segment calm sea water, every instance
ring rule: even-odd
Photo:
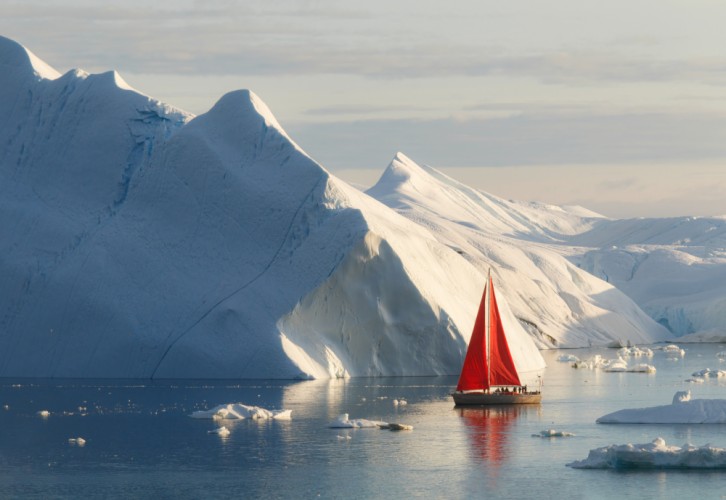
[[[590,449],[611,444],[646,443],[661,435],[667,443],[726,446],[726,425],[595,425],[596,418],[617,409],[669,404],[675,391],[690,389],[694,398],[726,398],[726,380],[711,380],[699,385],[684,382],[694,371],[709,367],[726,369],[716,356],[723,345],[686,346],[686,357],[672,362],[660,351],[646,361],[657,366],[656,374],[615,373],[577,369],[556,360],[563,352],[585,358],[597,353],[615,358],[616,350],[598,349],[543,352],[548,364],[541,406],[456,410],[449,395],[456,383],[456,377],[363,379],[295,382],[265,381],[206,381],[28,380],[0,379],[0,498],[480,498],[726,498],[726,472],[573,470],[564,464],[586,458]],[[274,409],[292,409],[291,421],[240,421],[223,423],[232,431],[227,439],[207,432],[221,424],[189,418],[189,413],[232,401]],[[343,412],[353,417],[411,424],[415,430],[396,432],[374,429],[330,429],[327,424]],[[531,435],[550,428],[576,433],[576,437],[541,439]],[[80,436],[87,440],[84,447],[70,444],[68,440]],[[42,409],[51,412],[47,419],[36,414]],[[408,404],[395,406],[393,399],[404,399]]]

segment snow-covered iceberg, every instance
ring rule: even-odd
[[[511,202],[471,189],[398,153],[376,186],[365,194],[343,182],[306,154],[287,134],[261,99],[251,91],[233,91],[223,96],[209,111],[197,117],[134,91],[115,71],[94,75],[75,69],[62,75],[13,40],[0,38],[0,250],[0,376],[152,378],[311,378],[399,375],[443,375],[459,373],[487,270],[491,267],[511,310],[504,319],[513,325],[510,346],[520,371],[537,371],[545,364],[536,347],[605,345],[617,337],[648,344],[671,336],[612,285],[585,272],[566,258],[577,252],[566,244],[572,237],[598,229],[607,219],[581,208]]]
[[[672,404],[645,408],[629,409],[620,410],[603,416],[597,419],[597,423],[606,424],[721,424],[726,423],[726,399],[691,399],[691,391],[679,391],[674,396]]]
[[[434,237],[426,227],[409,220],[333,176],[290,139],[262,100],[249,90],[226,93],[208,112],[196,117],[132,90],[115,71],[94,76],[76,69],[61,76],[16,42],[0,37],[0,253],[0,376],[164,378],[309,378],[400,375],[445,375],[459,373],[484,281],[482,270]],[[511,343],[522,353],[517,365],[532,371],[545,367],[532,340],[524,333]]]
[[[569,467],[580,469],[726,469],[726,449],[706,445],[698,447],[687,444],[682,447],[667,445],[663,438],[659,437],[650,443],[640,444],[611,445],[591,450],[586,459],[565,464]]]
[[[376,185],[366,192],[409,219],[427,227],[439,242],[454,250],[484,273],[491,267],[496,270],[498,288],[508,300],[513,314],[541,347],[585,347],[595,345],[605,346],[615,340],[625,338],[634,343],[647,344],[670,338],[669,333],[640,310],[634,302],[611,285],[585,272],[562,255],[575,249],[564,250],[563,243],[578,233],[595,229],[605,218],[577,207],[561,207],[505,200],[462,184],[431,167],[418,164],[399,152]]]
[[[251,419],[260,420],[272,419],[281,420],[290,420],[292,410],[269,410],[255,406],[250,406],[239,403],[230,403],[217,406],[209,410],[202,410],[193,412],[190,416],[198,419],[231,420]]]

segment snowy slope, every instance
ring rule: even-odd
[[[492,267],[516,316],[528,329],[541,346],[570,346],[603,345],[617,339],[641,343],[662,340],[668,337],[668,332],[649,318],[627,297],[612,286],[583,271],[562,256],[561,242],[599,226],[605,219],[588,211],[508,202],[470,188],[429,167],[422,167],[399,152],[378,183],[366,192],[414,221],[428,228],[440,242],[454,249],[482,271]]]
[[[605,222],[596,231],[586,232],[571,240],[582,249],[570,257],[582,268],[611,283],[630,296],[651,316],[678,336],[703,332],[726,333],[726,217],[682,217],[662,219],[639,219]]]
[[[373,375],[458,374],[477,309],[483,278],[467,260],[435,239],[431,233],[332,176],[292,142],[257,95],[247,91],[229,92],[206,114],[194,118],[130,89],[115,72],[92,76],[77,70],[61,76],[13,41],[0,39],[0,113],[7,118],[0,127],[0,252],[0,376],[113,377],[237,377],[274,378]],[[529,371],[545,365],[530,338],[521,332],[513,338],[518,365]]]

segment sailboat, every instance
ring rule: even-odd
[[[528,391],[526,385],[522,385],[509,348],[497,303],[490,271],[484,291],[456,390],[452,395],[456,405],[482,405],[537,404],[541,402],[541,390]]]

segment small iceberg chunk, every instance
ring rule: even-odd
[[[660,348],[666,355],[666,356],[670,357],[674,356],[681,357],[685,356],[685,350],[674,344],[670,344]]]
[[[680,391],[675,393],[672,404],[645,408],[624,409],[603,416],[597,419],[596,423],[607,424],[721,424],[726,423],[726,399],[691,399],[691,391]]]
[[[224,437],[228,437],[231,433],[231,432],[226,426],[222,426],[218,428],[217,429],[208,431],[208,434],[216,434],[224,438]]]
[[[550,429],[548,430],[544,430],[537,434],[532,434],[532,437],[544,438],[563,437],[571,437],[576,435],[570,432],[562,431],[558,431],[554,429]]]
[[[708,444],[701,447],[697,447],[687,444],[682,447],[668,446],[663,438],[658,437],[650,443],[640,444],[611,445],[591,450],[586,459],[565,464],[569,467],[580,469],[720,469],[726,468],[726,449],[714,447]]]
[[[77,446],[81,447],[85,446],[86,442],[85,438],[79,437],[75,437],[77,438],[69,438],[68,441],[69,445],[73,446]]]
[[[577,356],[570,354],[566,354],[568,355],[560,355],[557,359],[558,362],[579,362],[580,360]]]
[[[389,425],[388,423],[381,421],[376,421],[364,419],[355,419],[353,420],[349,419],[349,414],[345,413],[338,416],[334,421],[329,424],[329,428],[377,428]]]
[[[692,373],[692,377],[713,378],[717,378],[726,377],[726,371],[722,370],[712,370],[709,368],[705,368],[705,369]]]
[[[41,410],[37,412],[37,416],[38,415],[43,418],[47,418],[50,416],[50,412],[47,410]]]
[[[379,428],[394,431],[409,430],[413,430],[413,426],[407,424],[393,423],[382,423],[382,425],[379,425]]]
[[[190,416],[193,418],[221,420],[246,419],[266,419],[287,420],[291,420],[291,410],[284,410],[272,411],[256,406],[250,406],[239,403],[229,403],[231,404],[220,405],[212,409],[193,412]]]
[[[653,351],[648,348],[640,348],[636,346],[626,347],[621,348],[618,352],[619,356],[624,357],[653,357]]]

